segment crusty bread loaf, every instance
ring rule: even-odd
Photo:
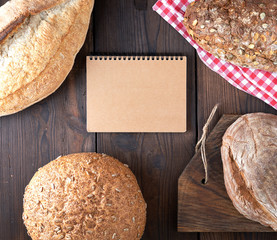
[[[189,5],[185,13],[184,24],[188,32],[197,43],[205,50],[221,59],[239,66],[253,68],[273,72],[277,72],[277,21],[276,17],[277,13],[277,2],[270,0],[200,0]]]
[[[237,210],[246,217],[252,220],[259,222],[264,225],[272,227],[277,232],[277,190],[276,192],[277,181],[277,116],[275,115],[260,113],[254,113],[242,116],[228,128],[223,138],[223,142],[221,150],[223,165],[225,185],[229,196]]]
[[[121,163],[117,160],[104,154],[88,153],[81,153],[79,154],[73,154],[61,157],[40,168],[31,180],[25,190],[24,199],[24,209],[23,218],[29,234],[33,240],[56,240],[60,239],[81,240],[96,240],[112,239],[131,240],[140,239],[143,233],[146,221],[146,205],[135,177],[129,168]]]
[[[0,7],[0,116],[11,114],[19,111],[46,97],[55,91],[61,84],[68,74],[73,65],[75,57],[84,42],[89,24],[91,12],[94,4],[94,0],[13,0]]]

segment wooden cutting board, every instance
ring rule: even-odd
[[[239,116],[237,115],[223,115],[215,127],[211,132],[206,142],[206,150],[208,165],[209,180],[207,184],[202,183],[204,176],[204,170],[201,158],[200,152],[196,153],[179,178],[178,187],[178,231],[181,232],[272,232],[271,228],[265,227],[260,224],[247,219],[236,210],[233,205],[227,194],[224,183],[222,163],[220,154],[221,140],[226,130]]]

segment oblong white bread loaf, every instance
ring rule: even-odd
[[[46,0],[42,1],[34,0],[13,0],[0,7],[0,116],[11,114],[22,110],[46,97],[55,91],[62,83],[72,68],[76,55],[80,49],[84,42],[90,21],[90,17],[94,2],[94,0]]]

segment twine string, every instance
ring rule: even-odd
[[[198,152],[200,148],[201,158],[204,166],[205,174],[205,185],[208,181],[208,166],[206,154],[205,143],[206,145],[206,140],[208,132],[208,128],[218,108],[218,104],[216,104],[212,110],[208,119],[203,128],[203,133],[200,139],[197,143],[195,148],[195,152]]]

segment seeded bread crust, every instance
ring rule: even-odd
[[[185,13],[184,24],[191,37],[205,50],[217,57],[221,59],[239,66],[259,69],[271,72],[277,72],[277,2],[270,0],[200,0],[189,5]]]
[[[29,234],[33,240],[42,240],[49,239],[53,240],[64,239],[81,240],[103,239],[129,240],[140,239],[144,231],[146,220],[146,205],[135,177],[128,166],[111,157],[104,154],[90,153],[79,153],[61,157],[40,168],[31,180],[25,190],[24,199],[24,206],[23,218]]]
[[[224,179],[227,192],[235,207],[239,212],[249,219],[259,222],[264,225],[272,228],[277,232],[277,194],[276,190],[277,182],[277,119],[276,115],[260,113],[254,113],[252,114],[247,114],[241,117],[228,128],[223,138],[223,142],[221,150],[224,174]]]
[[[90,20],[91,12],[94,4],[94,0],[46,0],[42,1],[34,0],[14,0],[7,3],[0,8],[0,116],[11,114],[22,110],[46,97],[55,91],[62,83],[72,68],[76,55],[84,43]]]

